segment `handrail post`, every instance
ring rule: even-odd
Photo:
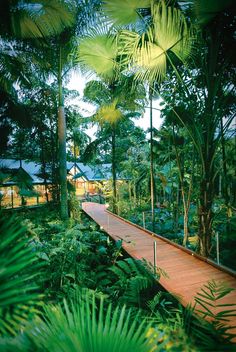
[[[146,228],[145,225],[145,212],[143,211],[142,215],[143,213],[143,228],[145,229]]]
[[[219,233],[217,230],[216,235],[216,248],[217,262],[218,266],[220,263],[219,255],[220,257],[219,250]]]
[[[156,264],[157,258],[157,244],[155,240],[153,243],[154,257],[154,275],[156,275],[156,274],[157,264],[156,266],[157,262]]]

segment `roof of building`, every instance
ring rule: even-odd
[[[107,180],[111,178],[112,177],[111,172],[111,164],[107,164],[91,165],[86,165],[80,162],[76,163],[76,164],[78,168],[83,174],[86,179],[90,181],[96,181]]]
[[[17,170],[21,168],[31,177],[34,184],[40,184],[44,183],[44,179],[40,176],[42,171],[41,168],[42,168],[41,164],[32,161],[8,159],[0,159],[0,169],[13,170]],[[107,180],[112,177],[111,170],[111,164],[87,165],[77,161],[76,166],[79,172],[82,173],[84,178],[89,181],[98,181]],[[67,162],[67,172],[71,171],[76,164],[73,162]],[[8,181],[4,184],[12,184],[12,181]]]
[[[43,183],[43,179],[39,176],[41,171],[41,164],[30,161],[30,162],[23,160],[20,163],[20,160],[8,159],[0,159],[0,169],[12,170],[16,170],[20,169],[20,167],[31,177],[34,184],[38,184]],[[5,182],[11,184],[12,183],[10,180],[9,182]]]

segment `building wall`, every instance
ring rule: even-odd
[[[13,208],[22,206],[22,198],[19,194],[19,188],[15,185],[11,186],[5,186],[0,187],[0,203],[2,207],[7,208]],[[34,185],[34,190],[38,192],[40,196],[36,197],[24,197],[24,199],[26,203],[25,205],[34,205],[41,204],[46,202],[46,198],[45,194],[46,190],[44,185]],[[49,200],[51,198],[49,193]]]

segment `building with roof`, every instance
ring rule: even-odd
[[[42,172],[42,164],[30,161],[9,159],[0,159],[0,198],[2,206],[13,207],[24,205],[22,199],[29,204],[36,204],[44,202],[51,199],[50,189],[52,184],[52,182],[49,177],[49,172],[44,176]],[[68,180],[75,188],[76,195],[82,197],[86,195],[100,193],[101,187],[103,183],[108,181],[112,177],[111,172],[111,164],[102,164],[94,166],[90,165],[86,165],[80,162],[67,162],[67,168]]]
[[[74,184],[76,191],[77,196],[81,196],[87,193],[92,194],[98,193],[101,188],[102,184],[112,178],[111,169],[111,164],[87,165],[80,162],[75,163],[71,162],[68,162],[67,165],[68,179]]]

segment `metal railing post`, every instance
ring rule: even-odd
[[[156,241],[153,242],[154,256],[154,272],[155,276],[156,274],[157,264],[156,266],[157,262],[156,264],[157,258],[157,245]]]
[[[218,266],[220,264],[220,260],[219,245],[219,232],[216,232],[216,248],[217,262]]]
[[[143,217],[143,228],[145,229],[146,228],[145,225],[145,212],[142,213]]]

